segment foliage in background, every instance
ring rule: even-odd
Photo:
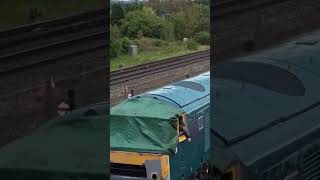
[[[119,69],[119,67],[125,68],[149,62],[157,61],[163,59],[174,57],[191,53],[196,52],[200,50],[204,50],[208,49],[208,46],[198,46],[197,50],[191,50],[187,49],[186,45],[181,42],[169,42],[161,40],[158,40],[163,42],[163,44],[159,46],[149,47],[149,49],[157,48],[157,49],[150,51],[145,51],[140,49],[138,55],[133,57],[126,54],[113,59],[110,64],[111,70],[112,71]],[[147,42],[151,45],[153,44],[157,44],[160,42],[153,42],[155,41],[159,41],[154,39],[148,38],[144,38],[149,40],[146,40],[143,42]]]
[[[186,43],[187,49],[192,50],[197,50],[198,48],[198,43],[196,41],[192,40],[188,40]]]
[[[125,2],[117,1],[115,2],[111,1],[111,24],[114,25],[114,24],[118,25],[120,24],[120,20],[124,18],[128,13],[128,12],[137,10],[141,10],[144,6],[145,5],[141,2],[137,1],[128,3],[129,2]]]
[[[121,37],[121,33],[119,29],[116,25],[110,25],[110,56],[113,57],[117,57],[120,53],[119,48],[121,47],[119,39]]]
[[[115,5],[114,9],[120,12],[113,12],[116,20],[114,20],[111,29],[111,54],[114,61],[119,61],[119,56],[127,59],[131,59],[127,54],[129,46],[135,43],[138,47],[138,57],[143,59],[147,57],[153,57],[158,58],[166,56],[156,54],[160,53],[165,53],[167,57],[171,54],[179,54],[179,52],[183,52],[196,51],[199,47],[203,48],[208,46],[209,42],[210,20],[209,7],[207,3],[202,4],[180,1],[168,1],[162,2],[150,1],[146,4],[132,3],[122,3],[122,10]],[[186,43],[182,43],[182,39],[186,37],[190,40]],[[118,18],[123,16],[123,18]],[[137,58],[131,57],[133,59]]]
[[[111,7],[111,24],[114,25],[119,25],[120,20],[124,18],[125,16],[123,8],[121,3],[114,3]]]
[[[209,45],[210,43],[210,35],[209,33],[205,31],[201,31],[201,32],[196,33],[194,37],[195,41],[203,45]]]
[[[130,48],[131,43],[130,39],[127,37],[123,37],[121,40],[122,43],[121,52],[122,53],[124,54],[128,52],[129,46]]]
[[[136,2],[128,3],[124,6],[124,9],[126,14],[130,11],[141,10],[144,6],[143,2],[135,1]]]
[[[151,7],[156,10],[157,14],[161,16],[161,15],[166,14],[171,14],[180,11],[181,9],[185,9],[188,7],[192,6],[194,3],[201,4],[208,6],[209,6],[210,2],[209,0],[196,0],[193,2],[181,0],[162,1],[158,0],[153,0],[146,2],[146,6]]]
[[[143,36],[148,37],[156,38],[160,38],[161,31],[162,32],[165,28],[165,23],[163,19],[156,15],[156,14],[152,8],[148,7],[143,7],[142,10],[137,10],[128,12],[123,20],[121,20],[121,26],[122,34],[131,38],[137,38],[138,31],[142,32]]]
[[[164,29],[162,29],[162,31],[160,33],[160,38],[167,41],[174,41],[175,39],[174,25],[173,23],[169,21],[165,21]]]
[[[137,39],[133,42],[138,46],[139,51],[143,51],[147,52],[156,51],[163,50],[161,49],[166,48],[171,44],[167,41],[162,40],[158,39],[156,39],[144,37],[140,39]]]
[[[181,10],[173,15],[172,20],[174,24],[175,28],[175,34],[177,39],[181,39],[185,37],[189,38],[194,36],[196,32],[203,31],[211,32],[210,31],[210,20],[209,13],[210,11],[209,6],[197,4],[193,4],[195,5],[190,6],[185,9]]]

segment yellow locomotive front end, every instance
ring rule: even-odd
[[[165,155],[149,153],[128,152],[120,151],[110,151],[110,162],[111,178],[112,180],[131,179],[145,179],[166,180],[170,180],[170,169],[169,156]]]

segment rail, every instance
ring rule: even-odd
[[[110,86],[114,85],[135,79],[141,77],[149,75],[174,69],[188,65],[193,64],[204,61],[209,61],[210,59],[210,51],[208,50],[204,50],[206,51],[202,51],[186,55],[176,57],[167,59],[165,60],[152,62],[132,67],[120,70],[114,71],[110,73]]]

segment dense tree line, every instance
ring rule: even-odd
[[[133,39],[138,39],[145,37],[167,41],[180,41],[184,38],[194,39],[197,43],[204,44],[209,44],[210,16],[209,18],[210,10],[209,5],[202,3],[177,3],[173,1],[168,3],[159,3],[151,2],[148,4],[143,4],[139,2],[129,3],[113,3],[111,9],[111,56],[114,57],[126,52]]]

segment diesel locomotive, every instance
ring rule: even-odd
[[[192,78],[177,82],[167,86],[135,96],[113,107],[110,113],[110,165],[111,179],[146,179],[169,180],[192,179],[196,177],[204,179],[207,177],[209,169],[208,163],[210,148],[210,73],[208,72]]]

